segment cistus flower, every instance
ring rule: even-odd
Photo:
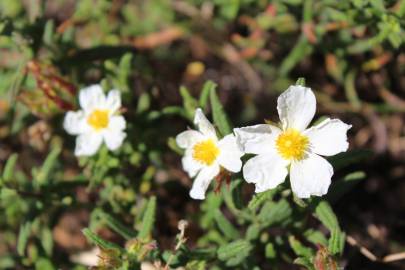
[[[238,143],[243,151],[256,156],[248,160],[243,168],[243,176],[248,183],[255,183],[255,192],[262,192],[274,188],[285,180],[289,172],[292,191],[300,198],[307,198],[312,195],[321,196],[327,193],[334,171],[330,163],[321,156],[331,156],[348,149],[347,132],[351,127],[338,119],[332,119],[328,118],[311,128],[306,129],[315,115],[316,105],[315,96],[311,89],[301,86],[291,86],[277,99],[277,110],[281,121],[280,126],[264,124],[234,129]]]
[[[194,123],[198,128],[198,130],[187,130],[177,135],[176,140],[179,147],[185,149],[185,153],[182,159],[182,164],[183,168],[188,174],[192,178],[196,176],[191,190],[190,191],[190,196],[195,199],[204,199],[206,191],[212,179],[218,175],[222,168],[235,173],[240,171],[242,164],[240,158],[243,154],[238,146],[234,135],[230,134],[219,140],[214,127],[206,118],[201,109],[197,109],[195,113]]]
[[[71,111],[67,112],[64,121],[64,128],[69,134],[77,136],[76,141],[75,156],[90,156],[96,153],[99,148],[104,141],[108,149],[115,150],[121,146],[123,141],[126,136],[125,130],[126,124],[124,117],[118,114],[121,104],[121,98],[119,90],[111,90],[106,97],[100,85],[93,85],[81,90],[79,94],[79,101],[81,110],[75,112]]]

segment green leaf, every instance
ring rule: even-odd
[[[306,258],[300,257],[294,260],[294,264],[300,265],[305,267],[306,269],[311,270],[315,270],[315,269],[312,262],[310,262],[312,261]]]
[[[183,99],[183,106],[186,112],[187,118],[192,121],[194,117],[195,111],[197,109],[198,105],[198,103],[196,99],[190,95],[190,94],[187,88],[183,86],[181,86],[180,89],[180,93]]]
[[[275,189],[267,190],[267,191],[255,194],[254,194],[252,198],[248,204],[248,209],[255,212],[261,205],[267,201],[270,201],[278,190],[276,187]]]
[[[142,93],[139,98],[136,110],[137,114],[140,114],[146,111],[150,108],[150,97],[148,93]]]
[[[206,109],[207,104],[210,96],[211,91],[216,88],[216,84],[215,83],[211,81],[207,81],[204,85],[201,91],[201,93],[199,99],[199,107],[203,109],[203,110]]]
[[[217,209],[215,213],[215,220],[219,228],[224,235],[230,239],[236,239],[240,237],[240,235],[238,231],[224,216],[222,212],[218,209]]]
[[[274,246],[272,242],[271,244],[270,242],[266,244],[265,249],[265,257],[269,259],[273,259],[276,258],[276,251]]]
[[[49,180],[49,175],[53,170],[56,165],[58,156],[61,152],[61,147],[59,146],[54,146],[50,153],[49,153],[42,166],[35,176],[35,181],[40,185],[46,184],[50,179]]]
[[[96,214],[101,221],[103,222],[114,231],[121,235],[123,237],[127,240],[131,239],[136,237],[136,233],[132,230],[124,225],[116,218],[100,210]]]
[[[103,249],[107,250],[112,249],[116,249],[121,250],[121,248],[117,245],[113,243],[108,241],[101,238],[90,230],[91,229],[86,228],[82,230],[82,232],[88,240],[90,242],[94,244]]]
[[[21,224],[20,229],[18,236],[17,245],[17,252],[20,256],[24,256],[24,252],[29,238],[31,233],[31,227],[32,223],[28,221],[29,222],[25,222],[22,226]]]
[[[343,253],[345,241],[345,234],[342,232],[340,230],[337,226],[332,232],[331,230],[331,234],[328,245],[328,249],[332,255],[337,255],[337,254],[341,255]]]
[[[227,116],[219,99],[216,91],[216,87],[212,86],[210,94],[210,99],[213,117],[214,122],[218,129],[222,137],[231,133],[232,129]]]
[[[50,260],[49,260],[45,258],[39,258],[35,263],[35,270],[54,270],[55,268]]]
[[[41,238],[40,238],[43,249],[44,247],[45,253],[49,256],[53,255],[52,254],[53,248],[53,238],[52,231],[48,228],[46,227],[41,230]]]
[[[18,154],[14,153],[7,159],[2,175],[2,180],[6,182],[11,181],[14,173],[16,163],[18,158]]]
[[[261,222],[264,227],[267,227],[271,225],[280,223],[282,224],[289,220],[291,216],[292,212],[292,210],[287,200],[283,199],[276,203],[269,201],[271,202],[266,202],[262,208],[258,216],[259,221]]]
[[[337,218],[330,205],[327,201],[322,200],[317,203],[315,210],[315,217],[319,219],[325,227],[329,229],[331,232],[337,229],[340,229]]]
[[[326,246],[328,243],[328,241],[324,235],[324,234],[319,231],[313,230],[314,229],[310,229],[304,232],[304,237],[310,242],[316,245],[322,244],[320,245]]]
[[[258,239],[260,232],[260,227],[259,225],[254,223],[249,226],[246,232],[245,238],[248,240],[253,240]]]
[[[312,53],[313,48],[309,43],[306,38],[302,36],[294,47],[283,61],[281,64],[279,71],[280,75],[283,76],[287,75],[303,58]]]
[[[313,250],[310,248],[303,246],[301,242],[297,240],[294,236],[290,236],[288,239],[290,246],[293,250],[296,255],[302,257],[304,257],[310,259],[314,254]]]
[[[154,196],[152,197],[151,197],[147,203],[145,212],[144,212],[142,220],[142,226],[138,234],[138,237],[142,239],[146,239],[150,238],[150,237],[153,227],[155,221],[156,201],[156,197]]]
[[[236,258],[242,260],[246,258],[249,254],[252,248],[252,246],[248,241],[240,239],[232,242],[226,245],[219,247],[218,251],[217,252],[218,258],[223,261],[226,261],[231,260]],[[231,263],[232,264],[236,263],[234,259]]]

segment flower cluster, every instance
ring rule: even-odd
[[[176,140],[179,147],[186,149],[182,162],[184,170],[192,177],[196,177],[189,195],[195,199],[204,199],[206,191],[212,179],[224,170],[235,173],[239,172],[242,166],[241,157],[245,154],[254,154],[243,166],[243,177],[249,183],[255,183],[255,192],[261,192],[274,188],[285,181],[286,176],[290,173],[291,190],[300,198],[308,198],[312,195],[321,196],[327,193],[333,173],[333,168],[329,162],[321,156],[331,156],[348,149],[347,132],[350,126],[337,119],[328,118],[313,127],[307,128],[316,113],[316,100],[312,89],[297,85],[289,87],[277,100],[277,108],[280,120],[280,126],[262,124],[234,129],[234,134],[230,134],[219,140],[213,126],[206,118],[200,109],[196,110],[194,122],[199,130],[187,130],[177,136]]]

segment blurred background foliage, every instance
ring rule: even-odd
[[[1,171],[0,194],[0,269],[87,269],[82,264],[94,257],[93,246],[102,249],[98,269],[137,269],[141,263],[161,262],[161,269],[167,266],[189,269],[294,269],[337,269],[338,265],[351,269],[403,269],[403,263],[387,255],[405,250],[404,198],[405,154],[404,120],[405,108],[405,0],[357,0],[325,1],[307,0],[132,0],[1,0],[0,5],[0,149]],[[352,152],[331,159],[337,171],[331,191],[325,200],[299,201],[287,191],[274,190],[252,197],[252,187],[244,184],[238,175],[227,185],[219,182],[204,202],[192,201],[187,195],[192,182],[181,169],[179,152],[173,137],[191,123],[195,107],[199,106],[212,113],[220,132],[228,131],[231,124],[222,119],[230,118],[233,127],[277,119],[275,107],[277,96],[299,77],[305,77],[307,85],[316,91],[319,113],[337,116],[353,126],[349,133]],[[113,154],[103,147],[95,157],[77,159],[73,156],[74,138],[63,132],[62,123],[65,111],[77,108],[77,91],[83,87],[99,81],[106,91],[115,87],[121,91],[128,134],[123,146]],[[184,226],[181,219],[188,220],[188,225],[184,237]],[[330,206],[336,210],[340,226]]]

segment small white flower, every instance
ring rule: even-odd
[[[121,146],[126,134],[124,131],[126,124],[124,117],[116,114],[121,106],[121,99],[119,90],[111,90],[106,97],[100,85],[93,85],[83,89],[79,92],[79,101],[81,110],[75,112],[71,111],[67,112],[64,121],[64,128],[70,135],[77,135],[75,151],[75,156],[90,156],[96,153],[104,140],[109,150],[116,150]]]
[[[333,173],[333,169],[330,163],[319,155],[330,156],[348,150],[347,131],[352,127],[337,119],[326,119],[319,124],[306,129],[315,115],[316,105],[315,96],[310,88],[296,85],[288,88],[277,100],[277,108],[281,123],[281,127],[264,124],[234,129],[238,143],[245,153],[257,155],[247,161],[243,168],[243,174],[246,181],[255,184],[257,193],[274,188],[284,181],[289,171],[292,191],[300,198],[307,198],[312,195],[321,196],[327,193]]]
[[[198,130],[188,130],[181,133],[176,137],[176,141],[179,147],[186,149],[184,157],[182,159],[182,163],[184,170],[188,173],[190,177],[196,177],[189,195],[195,199],[204,199],[206,191],[212,179],[219,174],[222,167],[231,172],[239,172],[242,166],[240,158],[243,154],[237,145],[235,136],[231,133],[220,140],[219,141],[214,127],[206,118],[201,109],[197,109],[195,113],[194,124],[198,126]]]

